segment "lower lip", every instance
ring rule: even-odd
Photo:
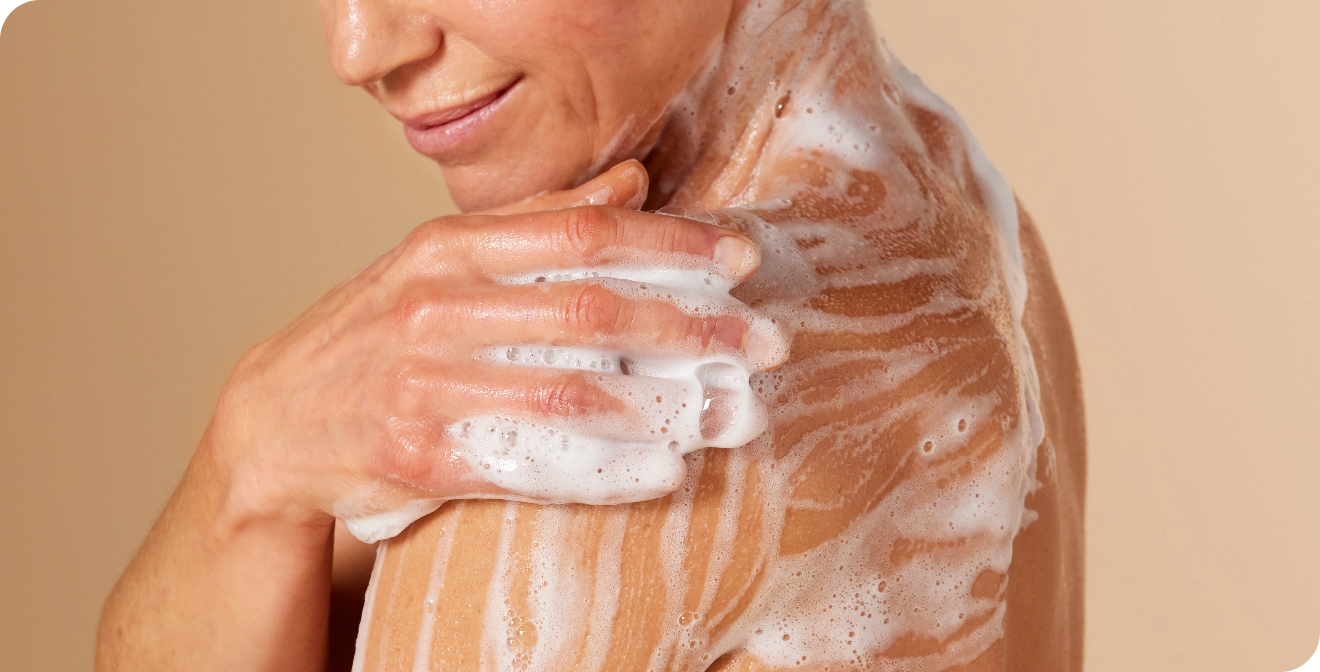
[[[417,152],[430,157],[435,158],[455,152],[472,138],[489,120],[509,97],[517,82],[495,96],[486,103],[459,118],[440,124],[424,127],[405,124],[404,129],[406,139]]]

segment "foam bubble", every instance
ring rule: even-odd
[[[464,448],[460,453],[475,475],[512,493],[546,503],[611,504],[651,499],[676,489],[684,474],[682,455],[707,447],[732,448],[747,443],[766,429],[767,418],[763,403],[749,385],[754,365],[741,356],[713,354],[700,357],[658,357],[635,351],[537,345],[511,345],[491,347],[477,356],[486,361],[506,365],[594,372],[590,382],[629,407],[623,416],[587,416],[550,421],[488,417],[466,418],[449,427],[450,436]],[[632,299],[663,299],[695,315],[737,314],[759,330],[771,332],[781,348],[787,348],[773,326],[728,295],[732,280],[710,271],[657,266],[604,266],[591,268],[535,272],[502,279],[507,283],[592,281]]]
[[[447,434],[470,473],[468,480],[501,488],[505,494],[481,496],[550,503],[616,504],[654,499],[678,488],[684,476],[683,455],[702,448],[732,448],[746,444],[766,429],[767,417],[763,402],[751,389],[751,372],[763,365],[738,354],[710,354],[703,356],[658,356],[639,350],[562,347],[540,344],[508,344],[483,349],[475,358],[495,365],[581,371],[594,374],[589,382],[626,405],[626,412],[555,419],[482,415],[464,418],[448,426]],[[693,264],[691,258],[677,257],[672,265],[611,265],[573,269],[547,269],[499,279],[507,285],[558,282],[593,282],[629,299],[655,299],[669,302],[690,314],[702,316],[737,315],[773,344],[769,362],[787,358],[787,343],[775,325],[728,294],[734,283],[730,277]],[[434,511],[444,500],[419,498],[385,510],[375,490],[355,494],[337,505],[336,512],[355,536],[367,542],[392,537],[417,519]]]

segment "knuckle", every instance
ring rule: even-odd
[[[374,460],[378,472],[388,481],[423,490],[430,479],[434,461],[431,457],[431,451],[425,447],[429,444],[412,435],[390,436],[378,450]]]
[[[431,315],[431,304],[421,292],[411,291],[403,294],[390,311],[393,323],[398,327],[400,331],[406,332],[414,330]]]
[[[702,225],[683,218],[671,216],[655,217],[655,223],[647,226],[647,233],[653,246],[658,250],[670,252],[679,252],[702,248],[708,233]]]
[[[740,317],[716,315],[695,316],[683,314],[675,319],[679,320],[675,332],[677,338],[695,348],[701,354],[728,348],[738,348],[747,328],[745,323]]]
[[[551,416],[571,416],[591,411],[597,407],[601,392],[582,375],[573,374],[558,378],[535,389],[531,400],[532,410],[539,414]]]
[[[619,224],[617,218],[605,208],[597,206],[586,206],[566,209],[560,233],[561,244],[567,251],[571,251],[585,258],[591,258],[608,248],[616,244],[619,232]]]
[[[686,340],[695,341],[703,352],[708,349],[714,336],[714,327],[713,320],[697,316],[681,315],[678,317],[682,328],[682,335]]]
[[[447,252],[452,246],[456,233],[455,216],[443,216],[428,221],[414,228],[406,237],[403,245],[405,258],[426,263],[447,257]]]
[[[450,217],[440,217],[423,223],[414,228],[405,239],[411,249],[422,248],[434,243],[442,238],[444,230],[449,226],[447,221]]]
[[[380,426],[382,440],[377,446],[373,460],[381,474],[391,481],[419,488],[429,482],[435,463],[434,454],[444,442],[445,427],[427,412],[429,401],[435,394],[435,377],[414,364],[404,363],[385,383],[384,397],[390,410],[389,420]]]
[[[624,300],[606,288],[593,284],[585,284],[577,287],[570,293],[561,310],[564,327],[570,333],[582,336],[591,336],[615,331],[624,311]]]
[[[658,248],[665,251],[679,251],[688,249],[688,238],[692,227],[682,220],[675,218],[665,218],[664,223],[656,228],[657,244]]]
[[[442,324],[452,311],[452,298],[431,288],[414,285],[402,291],[388,313],[397,333],[410,334],[425,330],[436,324]]]

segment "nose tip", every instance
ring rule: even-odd
[[[443,45],[443,32],[434,20],[409,3],[386,0],[330,0],[322,3],[323,24],[329,46],[332,68],[342,83],[358,86],[378,81],[401,66],[434,55]]]

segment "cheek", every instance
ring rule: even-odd
[[[484,37],[497,58],[518,66],[543,97],[548,112],[571,119],[582,127],[598,126],[619,107],[631,107],[645,98],[648,83],[649,67],[638,68],[641,59],[668,61],[670,57],[656,55],[665,48],[656,37],[666,31],[666,27],[652,25],[656,17],[637,7],[649,4],[649,0],[526,0],[517,3],[518,16]]]
[[[577,37],[582,41],[575,48],[583,70],[589,74],[598,126],[600,150],[612,139],[642,141],[662,119],[662,115],[707,61],[728,17],[719,0],[702,0],[694,3],[669,0],[632,0],[627,11],[614,11],[607,18],[602,14]],[[633,147],[615,147],[621,157],[630,154]]]
[[[523,199],[541,192],[565,189],[577,185],[579,178],[593,165],[592,142],[585,122],[565,99],[565,93],[552,87],[537,86],[535,81],[526,81],[526,89],[518,92],[517,105],[510,106],[490,146],[472,161],[457,162],[442,169],[454,202],[465,211],[479,210]]]
[[[512,9],[499,21],[472,22],[481,32],[472,36],[493,58],[519,68],[525,74],[516,104],[510,106],[486,152],[444,169],[454,200],[466,210],[490,207],[546,191],[573,187],[595,172],[632,155],[657,130],[668,105],[700,67],[722,22],[704,9],[697,13],[659,6],[651,0],[604,0],[582,3],[559,0],[525,0],[508,3]]]

